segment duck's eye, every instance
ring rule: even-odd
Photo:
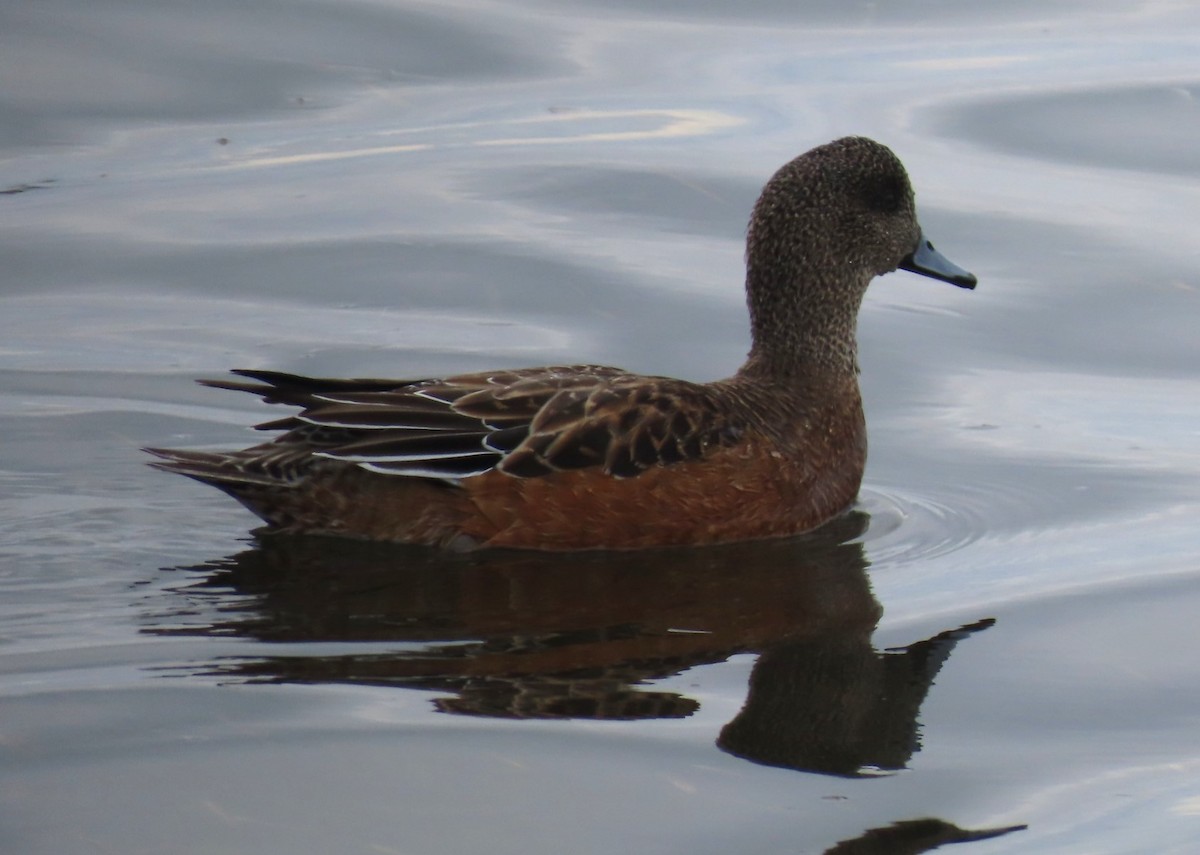
[[[877,176],[871,178],[864,188],[864,200],[869,208],[884,213],[892,214],[901,211],[906,199],[906,185],[904,179],[899,176]]]

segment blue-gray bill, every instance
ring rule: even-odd
[[[899,268],[953,284],[961,288],[973,289],[977,283],[977,278],[966,270],[956,265],[936,250],[922,232],[915,250],[899,264]]]

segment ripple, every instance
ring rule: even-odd
[[[329,306],[320,309],[268,299],[178,296],[143,292],[103,291],[21,295],[5,299],[7,318],[12,322],[0,351],[7,368],[37,371],[145,371],[152,368],[196,372],[212,371],[214,366],[260,363],[265,340],[275,347],[288,343],[312,350],[334,348],[352,340],[368,347],[391,347],[402,329],[405,348],[440,353],[506,351],[513,354],[568,352],[583,336],[497,312],[414,311],[411,307],[385,309],[377,307]],[[65,328],[73,331],[69,338],[58,334]],[[221,339],[214,338],[212,330],[222,330]],[[450,342],[467,343],[456,348]]]
[[[977,144],[1041,160],[1053,159],[1076,166],[1083,162],[1104,168],[1132,170],[1193,177],[1200,168],[1200,155],[1194,147],[1177,145],[1180,138],[1200,134],[1200,81],[1184,80],[1138,85],[1121,84],[1028,94],[984,100],[944,109],[937,120],[939,131]]]
[[[870,515],[870,525],[863,537],[873,565],[912,563],[954,553],[982,540],[1016,530],[1028,531],[1044,524],[1052,517],[1054,498],[1028,485],[984,482],[970,485],[951,483],[925,485],[922,490],[885,484],[864,487],[859,498],[859,506]]]
[[[886,488],[864,488],[858,502],[870,515],[870,525],[862,540],[868,545],[872,564],[889,563],[906,563],[930,558],[956,551],[981,538],[986,532],[985,516],[973,509],[954,505],[932,497]]]

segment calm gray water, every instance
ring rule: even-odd
[[[1194,230],[1200,195],[1200,12],[1178,3],[756,2],[528,2],[21,0],[0,5],[0,851],[25,853],[917,853],[954,841],[962,853],[1193,853],[1200,835],[1200,335],[1200,264]],[[748,346],[740,278],[744,220],[763,180],[795,153],[850,132],[888,142],[910,167],[925,228],[943,252],[981,277],[973,294],[899,272],[875,283],[860,320],[861,358],[872,448],[859,514],[800,541],[633,556],[441,558],[417,551],[311,541],[257,544],[250,515],[216,491],[145,468],[141,445],[246,445],[266,412],[252,399],[191,384],[235,366],[348,376],[410,376],[581,359],[706,380],[732,372]]]

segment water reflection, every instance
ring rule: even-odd
[[[727,752],[764,764],[848,776],[859,776],[903,769],[919,747],[917,713],[937,673],[960,639],[993,623],[990,619],[945,632],[902,648],[876,652],[867,635],[831,633],[812,638],[786,640],[763,651],[753,670],[748,697],[739,715],[723,728],[717,743]]]
[[[826,851],[825,855],[917,855],[948,844],[986,840],[1027,828],[1023,825],[987,829],[967,830],[937,819],[924,818],[897,822],[882,828],[874,828],[853,839],[842,841]]]
[[[225,659],[202,666],[202,672],[266,682],[345,683],[404,687],[447,693],[434,703],[443,713],[510,718],[646,719],[687,717],[699,707],[695,698],[645,685],[741,653],[758,653],[744,707],[718,736],[722,750],[757,763],[849,777],[903,769],[919,746],[917,714],[936,674],[958,641],[991,621],[950,630],[902,648],[878,652],[870,639],[883,610],[871,592],[862,545],[853,540],[864,532],[867,516],[854,513],[807,537],[706,549],[563,556],[514,552],[452,557],[425,549],[318,538],[265,537],[255,548],[193,569],[204,575],[174,590],[172,606],[149,620],[145,633],[237,637],[287,644],[284,655]]]

